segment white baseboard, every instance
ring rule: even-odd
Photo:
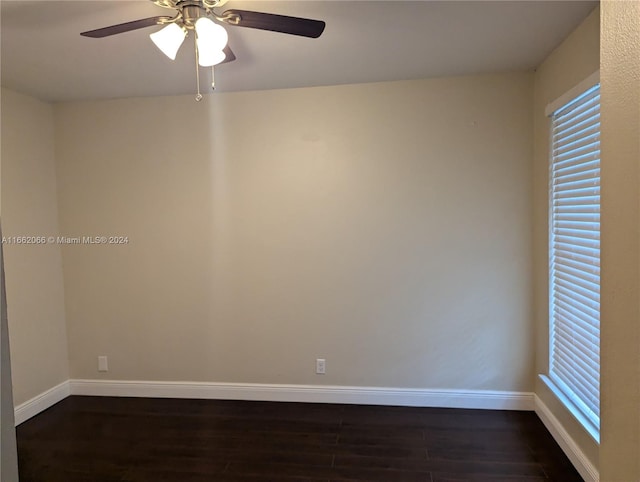
[[[599,482],[599,473],[595,466],[593,465],[551,411],[537,395],[534,395],[534,409],[536,413],[582,477],[587,482]]]
[[[31,418],[69,396],[70,394],[70,381],[64,381],[27,401],[15,407],[14,411],[15,417],[15,424],[16,426]]]
[[[534,410],[534,393],[523,392],[476,390],[426,389],[334,386],[258,384],[194,382],[123,381],[111,380],[90,380],[70,379],[15,407],[15,422],[16,426],[47,409],[70,395],[132,397],[212,399],[294,402],[410,406],[456,408],[516,410]]]
[[[74,379],[69,382],[72,395],[135,397],[224,399],[267,401],[385,405],[514,410],[533,410],[533,393],[481,390],[410,389],[404,388],[358,387],[338,386],[251,384],[192,382],[119,381],[113,380],[82,380]]]

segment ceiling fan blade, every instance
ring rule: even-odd
[[[222,18],[230,24],[239,26],[259,29],[295,35],[312,38],[317,38],[323,33],[326,23],[323,21],[258,12],[232,9],[224,12]]]
[[[173,17],[163,16],[155,16],[157,17],[152,17],[128,22],[110,26],[94,30],[83,32],[80,35],[93,38],[101,38],[126,32],[139,29],[166,23],[171,20],[173,20]]]
[[[225,60],[220,63],[221,64],[227,63],[236,60],[236,57],[232,50],[230,49],[228,45],[223,49],[223,51],[226,55]]]

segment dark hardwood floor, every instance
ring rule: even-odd
[[[456,481],[527,482],[550,481],[569,482],[582,480],[534,413],[528,412],[290,403],[231,401],[86,397],[72,396],[19,426],[17,432],[21,482],[105,482],[284,481],[342,481],[435,482]]]

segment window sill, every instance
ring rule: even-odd
[[[598,445],[600,442],[600,437],[599,428],[581,412],[576,406],[557,386],[547,375],[539,374],[540,378],[554,395],[567,409],[576,420],[594,440]]]

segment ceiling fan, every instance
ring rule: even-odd
[[[173,60],[189,32],[194,31],[195,37],[197,94],[196,100],[201,100],[198,65],[212,68],[213,77],[213,65],[234,61],[236,57],[228,45],[228,35],[222,24],[270,31],[311,38],[318,38],[325,29],[325,21],[236,9],[230,9],[219,14],[213,10],[222,5],[227,0],[150,0],[160,7],[177,10],[175,16],[156,16],[83,32],[79,35],[92,38],[102,38],[135,30],[160,25],[165,27],[150,35],[151,39],[162,52]],[[212,88],[215,87],[212,77]]]

